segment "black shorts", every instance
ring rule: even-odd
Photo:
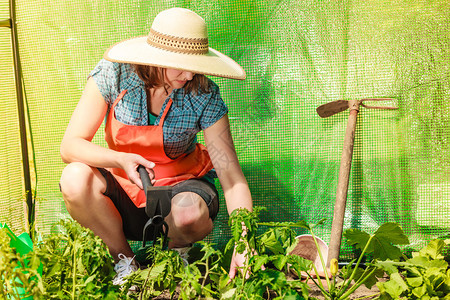
[[[98,168],[98,169],[105,179],[107,184],[107,187],[104,195],[110,198],[121,215],[122,219],[125,236],[128,240],[143,241],[143,230],[145,225],[149,218],[145,212],[145,207],[139,208],[134,204],[123,189],[110,172],[102,168]],[[213,221],[218,213],[219,207],[218,192],[215,186],[207,180],[201,179],[189,179],[173,186],[172,197],[181,192],[194,192],[203,198],[208,207],[210,217]],[[147,237],[147,239],[151,239],[154,237]]]

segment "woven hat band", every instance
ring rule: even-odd
[[[147,39],[147,43],[154,47],[174,52],[186,54],[207,54],[209,50],[208,43],[208,38],[188,38],[176,37],[163,34],[151,29]]]

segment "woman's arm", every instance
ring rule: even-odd
[[[205,142],[214,167],[217,173],[224,192],[227,208],[229,214],[239,208],[245,208],[252,212],[252,200],[250,191],[247,182],[239,164],[231,134],[228,116],[226,115],[213,125],[204,130]],[[229,277],[234,278],[238,269],[244,267],[246,256],[245,252],[241,254],[234,251],[230,266]]]
[[[245,208],[251,211],[252,209],[252,200],[248,184],[240,166],[236,153],[230,130],[229,120],[227,114],[213,125],[204,130],[205,141],[210,157],[219,179],[224,192],[227,208],[229,214],[237,208]]]
[[[139,164],[144,165],[148,170],[154,167],[153,163],[146,160],[142,157],[138,155],[129,153],[119,152],[99,146],[91,142],[95,134],[103,121],[107,111],[108,106],[100,92],[94,80],[90,77],[88,80],[82,95],[73,113],[61,143],[60,152],[63,161],[67,163],[76,162],[81,162],[93,167],[114,168],[120,168],[124,169],[130,179],[142,188],[140,179],[136,169]]]

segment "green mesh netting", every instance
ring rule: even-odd
[[[250,185],[255,204],[270,208],[262,216],[263,220],[288,221],[302,219],[312,222],[327,218],[326,224],[317,232],[325,241],[329,240],[341,153],[348,111],[323,120],[316,114],[315,107],[334,100],[373,97],[395,97],[399,111],[360,110],[358,121],[344,228],[354,227],[372,231],[384,222],[395,221],[401,225],[416,249],[432,238],[448,235],[450,224],[450,182],[449,69],[450,51],[449,42],[450,4],[447,0],[431,1],[390,1],[386,0],[326,1],[76,1],[48,1],[17,1],[19,42],[36,157],[37,225],[43,233],[59,218],[67,215],[58,187],[59,176],[64,166],[59,156],[59,144],[71,114],[81,94],[87,75],[112,43],[133,36],[147,34],[154,16],[161,10],[175,6],[190,8],[205,18],[208,25],[210,46],[230,56],[243,66],[249,76],[244,82],[213,78],[221,88],[222,95],[229,107],[232,130],[239,158]],[[20,178],[20,148],[18,144],[9,36],[3,27],[0,33],[0,53],[6,69],[1,68],[2,112],[1,219],[9,222],[22,216],[23,211],[12,212],[10,203],[17,203],[23,193]],[[212,234],[207,238],[220,245],[226,242],[229,236],[225,206],[222,196],[221,209]],[[104,145],[101,128],[94,142]],[[351,251],[343,244],[343,256]]]

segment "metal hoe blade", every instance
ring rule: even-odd
[[[336,100],[338,101],[333,101],[322,105],[317,108],[316,110],[319,116],[323,118],[326,118],[346,110],[349,108],[349,101],[343,100]]]

